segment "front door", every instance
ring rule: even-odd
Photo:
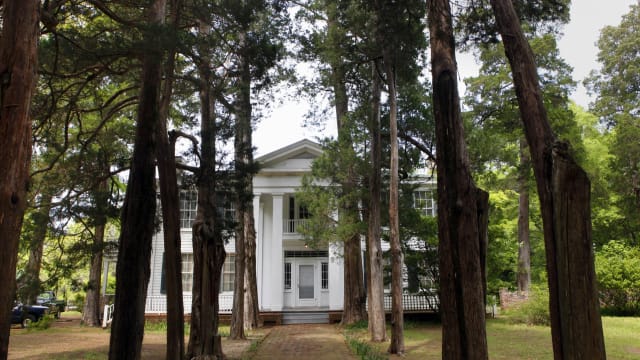
[[[316,268],[315,264],[298,264],[298,282],[297,305],[300,306],[317,306],[316,285]]]

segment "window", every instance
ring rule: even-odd
[[[328,267],[328,263],[326,262],[322,262],[321,265],[321,289],[328,289],[329,276]]]
[[[309,219],[311,216],[311,214],[306,206],[302,205],[300,205],[299,208],[299,219]]]
[[[180,228],[191,228],[192,224],[195,219],[197,211],[197,191],[193,190],[181,190],[179,195],[180,205]]]
[[[235,275],[235,255],[227,255],[223,266],[221,283],[221,292],[230,292],[234,291]]]
[[[182,267],[181,272],[182,284],[183,292],[189,293],[192,292],[193,284],[193,271],[194,267],[193,260],[193,253],[181,253],[181,259]],[[162,265],[160,289],[160,294],[166,294],[165,268],[166,264],[165,254],[163,253],[162,261]]]
[[[285,262],[284,267],[284,289],[286,290],[290,290],[291,288],[291,263],[287,262]]]
[[[192,292],[193,284],[193,271],[194,267],[193,260],[193,253],[181,253],[182,267],[182,286],[184,292]]]
[[[435,216],[437,207],[436,204],[433,191],[415,191],[413,195],[414,195],[414,208],[420,211],[422,215],[429,216]]]

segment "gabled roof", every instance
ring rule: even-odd
[[[275,164],[284,160],[293,158],[302,159],[313,159],[321,155],[323,151],[321,145],[308,139],[303,139],[299,141],[256,158],[255,161],[260,163],[262,167],[267,167],[271,164]]]

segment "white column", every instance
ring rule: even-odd
[[[261,274],[264,273],[263,264],[263,230],[262,223],[263,225],[262,212],[262,205],[260,202],[260,193],[254,194],[253,203],[253,210],[254,222],[256,234],[256,252],[255,256],[256,262],[256,276],[258,296],[258,301],[259,307],[262,307],[262,279]]]
[[[329,244],[329,304],[330,310],[343,310],[344,298],[344,279],[343,246],[335,244]]]
[[[103,280],[102,278],[101,294],[103,297],[106,293],[106,291],[108,283],[109,267],[110,263],[110,258],[108,257],[104,257],[103,255],[102,274]]]
[[[272,302],[271,300],[272,311],[278,311],[282,310],[284,299],[283,290],[284,292],[283,275],[283,193],[273,194],[273,199],[272,212],[273,216],[271,256],[269,260],[271,263],[271,272],[266,274],[265,281],[268,282],[272,290]]]

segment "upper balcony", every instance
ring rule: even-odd
[[[299,231],[305,227],[307,225],[308,221],[307,219],[285,219],[283,222],[283,235],[301,235],[301,231]]]

